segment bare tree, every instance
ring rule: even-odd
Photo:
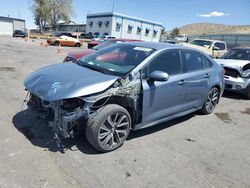
[[[65,21],[70,21],[70,16],[74,15],[74,12],[72,8],[72,0],[33,0],[33,5],[32,3],[31,9],[33,13],[34,17],[35,23],[39,28],[41,34],[45,27],[48,23],[53,27],[51,28],[56,31],[58,22],[62,20]]]
[[[57,29],[57,25],[59,21],[63,20],[64,21],[70,21],[70,15],[71,17],[74,13],[73,9],[72,8],[72,0],[49,0],[50,12],[50,20],[49,20],[51,25],[54,31],[55,30]]]
[[[49,20],[50,14],[50,9],[48,5],[48,0],[34,0],[33,5],[32,3],[31,9],[33,13],[35,22],[35,24],[39,27],[40,33],[42,33],[45,27]]]

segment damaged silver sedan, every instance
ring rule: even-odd
[[[224,85],[223,72],[222,68],[209,57],[202,53],[194,50],[175,45],[155,43],[137,43],[124,43],[116,44],[84,57],[78,60],[77,64],[69,63],[51,65],[34,72],[25,79],[24,84],[30,95],[27,104],[29,108],[38,112],[48,123],[57,137],[61,136],[65,138],[71,138],[85,127],[86,137],[90,144],[100,151],[104,152],[111,151],[121,146],[129,135],[131,129],[135,130],[151,126],[199,110],[206,114],[212,113],[224,89]]]

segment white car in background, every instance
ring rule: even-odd
[[[225,89],[227,90],[236,91],[242,93],[246,95],[249,100],[250,98],[250,47],[238,47],[233,49],[227,53],[221,58],[223,59],[215,59],[216,62],[222,65],[223,65],[225,72]]]
[[[177,35],[174,39],[176,40],[174,41],[181,42],[188,42],[188,35],[186,34],[181,34]]]
[[[195,39],[188,43],[182,43],[182,45],[188,47],[197,49],[204,52],[205,53],[214,58],[219,58],[223,56],[226,52],[228,52],[226,43],[223,41],[216,40],[202,39]]]

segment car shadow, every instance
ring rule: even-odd
[[[245,94],[244,96],[244,94],[231,91],[227,91],[225,90],[222,96],[222,97],[231,99],[240,100],[250,100],[248,99],[247,98]]]
[[[12,122],[15,128],[21,133],[35,146],[37,146],[43,148],[52,152],[58,152],[65,153],[66,150],[70,150],[73,151],[78,150],[86,154],[100,154],[88,143],[84,134],[80,135],[77,136],[73,138],[65,139],[61,138],[59,143],[58,141],[59,140],[54,137],[54,135],[51,130],[48,126],[46,122],[40,119],[39,115],[35,112],[29,110],[26,110],[19,112],[12,118]]]
[[[199,114],[200,113],[196,112],[178,118],[155,125],[147,128],[141,129],[135,131],[131,131],[130,134],[127,139],[128,140],[134,139],[140,137],[146,136],[162,130],[168,128],[169,128],[187,120]]]
[[[28,110],[23,111],[19,112],[12,118],[12,122],[15,128],[21,133],[35,146],[42,148],[46,151],[65,153],[65,151],[69,150],[74,151],[79,151],[86,154],[93,155],[102,154],[96,150],[88,143],[86,138],[84,134],[79,135],[73,138],[67,139],[60,139],[60,144],[53,134],[51,130],[48,126],[46,122],[40,119],[39,115],[35,112]],[[197,113],[193,113],[167,122],[166,122],[150,127],[143,129],[135,131],[131,131],[131,132],[127,140],[131,140],[140,137],[144,136],[149,135],[162,130],[178,124],[187,120],[197,115]]]

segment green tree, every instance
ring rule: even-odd
[[[178,29],[177,27],[173,29],[170,34],[171,38],[175,38],[178,34],[179,36],[180,30],[179,32],[179,27]]]

